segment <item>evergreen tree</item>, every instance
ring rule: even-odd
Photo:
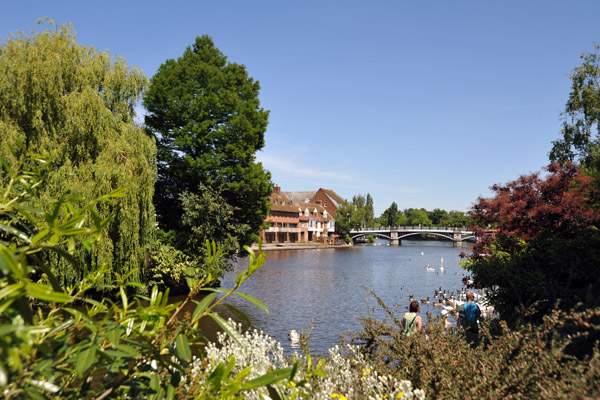
[[[80,247],[73,256],[87,267],[110,265],[113,271],[125,274],[134,271],[143,270],[146,254],[154,225],[154,212],[152,200],[156,172],[153,162],[156,152],[154,141],[134,125],[134,107],[147,83],[145,75],[138,69],[128,67],[125,60],[77,43],[72,25],[64,25],[29,36],[22,34],[11,36],[0,50],[0,153],[9,169],[28,153],[49,154],[48,176],[39,188],[39,200],[45,204],[67,192],[73,196],[89,199],[95,199],[120,187],[128,188],[123,199],[113,204],[106,204],[97,210],[102,219],[113,213],[114,217],[97,246],[90,250]],[[62,259],[56,257],[51,264],[55,272],[66,283],[77,281],[81,275]],[[0,186],[5,187],[7,177],[0,174]],[[133,272],[131,279],[140,281],[139,272]]]
[[[255,153],[264,147],[264,135],[268,122],[268,112],[261,108],[258,97],[260,84],[249,77],[244,66],[229,62],[208,36],[197,37],[192,46],[188,47],[180,58],[167,60],[153,77],[144,98],[144,104],[148,111],[145,124],[156,137],[158,149],[158,177],[155,195],[155,203],[161,228],[167,231],[177,230],[178,246],[188,253],[197,253],[197,243],[202,242],[206,232],[212,232],[215,240],[232,252],[239,250],[240,246],[250,244],[258,238],[257,234],[268,212],[269,204],[268,197],[272,191],[271,175],[255,159]],[[198,209],[216,199],[228,210],[216,219],[211,217],[199,218]],[[220,226],[199,227],[195,224],[210,225],[216,223],[218,218]],[[212,189],[209,195],[202,194],[207,188]]]
[[[369,227],[373,227],[374,225],[374,202],[372,196],[368,193],[366,197],[365,212],[365,218],[366,226]]]

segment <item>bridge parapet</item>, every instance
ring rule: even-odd
[[[362,236],[375,234],[386,238],[390,240],[392,245],[399,245],[402,239],[410,236],[426,234],[435,235],[453,241],[457,246],[464,240],[474,238],[474,232],[469,230],[465,227],[450,227],[428,226],[395,226],[391,227],[380,227],[366,228],[351,230],[350,234],[353,239]]]

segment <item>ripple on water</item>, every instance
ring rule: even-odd
[[[412,293],[416,300],[430,298],[430,305],[421,304],[421,311],[426,322],[426,310],[437,316],[441,307],[433,307],[434,291],[439,288],[453,290],[462,288],[461,280],[465,272],[459,265],[459,255],[465,248],[454,248],[450,242],[427,241],[403,242],[403,246],[358,246],[351,248],[267,252],[266,263],[241,288],[241,292],[249,294],[262,300],[269,307],[269,315],[237,296],[231,297],[229,302],[244,311],[253,320],[253,326],[280,341],[286,350],[292,351],[288,338],[289,331],[306,329],[313,322],[313,328],[309,343],[312,351],[323,355],[340,341],[344,332],[362,328],[355,317],[366,315],[369,311],[380,319],[387,317],[374,299],[361,285],[374,290],[401,319]],[[231,287],[235,280],[235,271],[228,274],[223,281],[223,287]],[[247,268],[247,259],[239,259],[239,268]],[[443,256],[444,274],[438,271]],[[424,267],[429,264],[435,272],[428,272]]]

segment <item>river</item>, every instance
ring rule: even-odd
[[[361,326],[355,317],[373,314],[380,320],[387,317],[375,299],[362,286],[373,289],[396,314],[401,318],[412,294],[416,300],[430,298],[430,305],[421,304],[421,314],[427,323],[426,311],[435,316],[440,313],[442,307],[433,307],[435,289],[457,290],[463,287],[461,280],[466,273],[459,265],[459,254],[469,249],[453,247],[451,242],[439,241],[413,241],[403,240],[401,246],[389,246],[387,241],[377,240],[374,245],[357,246],[334,249],[271,251],[266,252],[266,263],[239,290],[258,298],[268,306],[269,314],[237,296],[233,296],[227,301],[246,313],[253,323],[253,328],[263,331],[282,343],[285,351],[289,353],[295,350],[289,341],[288,334],[293,328],[299,332],[312,324],[312,331],[309,342],[311,352],[325,356],[327,350],[340,342],[344,332],[360,330]],[[247,259],[239,259],[235,270],[227,274],[222,282],[222,286],[228,288],[233,286],[238,271],[247,268]],[[436,271],[428,272],[425,267],[428,263]],[[440,266],[443,262],[444,272],[440,274]]]

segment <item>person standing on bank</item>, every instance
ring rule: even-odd
[[[420,315],[417,315],[420,311],[419,301],[411,301],[409,308],[409,312],[405,313],[401,322],[403,333],[409,336],[417,332],[421,332],[422,326],[422,319]]]
[[[474,295],[471,291],[466,294],[467,302],[463,304],[460,308],[457,322],[457,326],[461,327],[464,329],[466,337],[469,342],[474,342],[478,339],[479,333],[478,319],[481,315],[481,311],[478,305],[474,303]]]

